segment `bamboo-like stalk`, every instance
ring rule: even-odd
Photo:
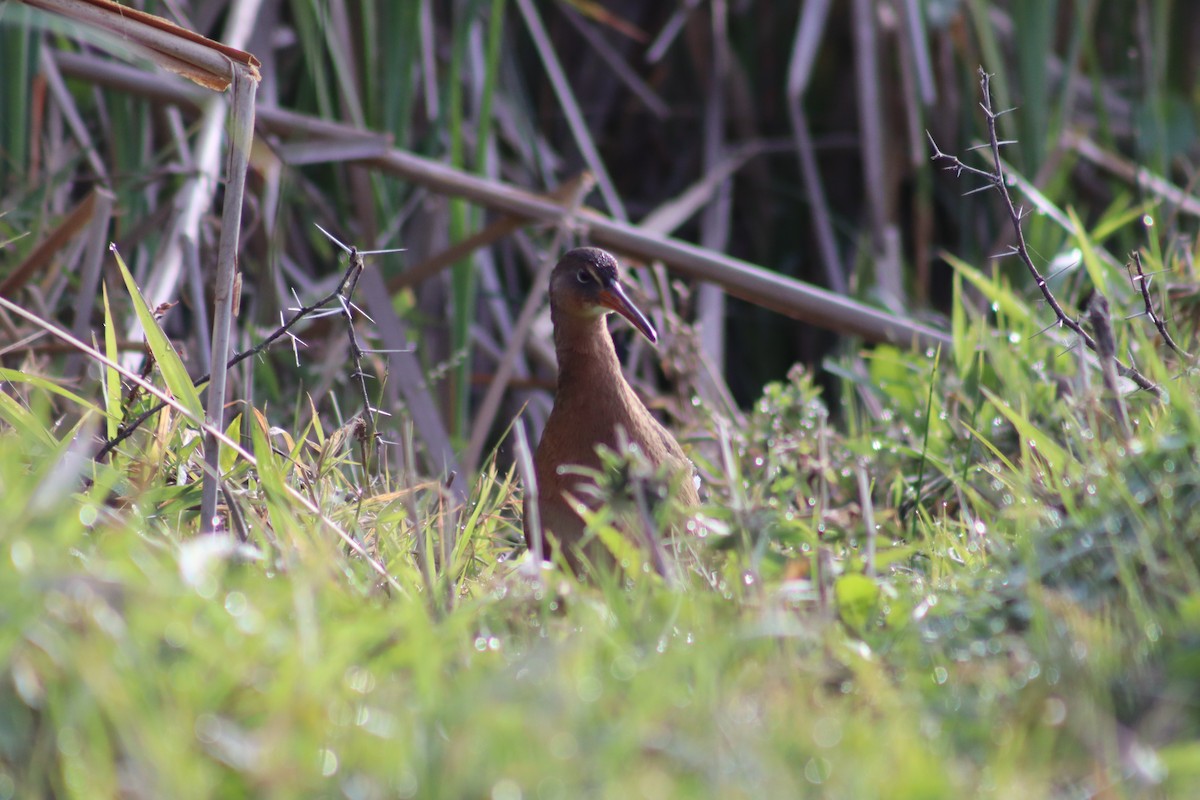
[[[206,421],[216,430],[224,430],[224,408],[228,357],[233,319],[233,308],[237,301],[235,285],[245,183],[254,133],[255,99],[258,81],[248,70],[235,68],[228,147],[230,168],[226,183],[223,205],[221,234],[218,249],[211,350],[212,362],[211,379],[206,398]],[[214,529],[217,523],[215,512],[220,479],[219,460],[221,441],[211,434],[206,437],[205,460],[211,469],[205,471],[201,503],[201,528],[204,533]],[[255,17],[258,0],[246,0],[239,10],[249,21]]]
[[[601,216],[590,209],[580,209],[569,217],[596,244],[644,261],[660,260],[681,276],[714,282],[733,296],[824,329],[860,337],[867,341],[931,347],[950,343],[948,334],[918,322],[882,311],[848,298],[736,258]],[[448,196],[463,197],[485,206],[527,220],[552,224],[562,217],[562,206],[527,190],[465,172],[403,150],[393,149],[367,162],[384,171]],[[195,104],[195,93],[162,80],[149,81],[137,70],[83,56],[55,53],[63,73],[185,105]],[[260,108],[257,115],[259,126],[264,130],[287,136],[313,131],[359,139],[370,133],[356,128],[277,109]]]
[[[146,56],[159,65],[212,90],[223,91],[230,85],[234,86],[229,143],[229,172],[224,199],[214,298],[214,316],[212,334],[212,376],[207,395],[206,421],[212,430],[222,431],[227,370],[226,365],[233,315],[236,268],[245,180],[255,128],[254,115],[255,94],[260,77],[257,58],[233,46],[218,43],[156,16],[106,0],[26,0],[30,5],[60,14],[72,21],[116,34],[125,49]],[[173,293],[181,269],[186,240],[196,241],[201,214],[210,206],[217,186],[222,126],[226,105],[219,96],[208,98],[198,147],[197,174],[190,191],[183,193],[179,225],[168,242],[164,268],[156,271],[146,295],[154,305]],[[220,437],[206,435],[206,464],[201,505],[202,530],[213,530],[219,482]],[[240,45],[252,32],[262,0],[243,0],[231,6],[226,38]]]
[[[260,78],[257,59],[235,47],[217,43],[158,17],[105,0],[28,0],[30,5],[52,11],[74,21],[117,34],[126,49],[145,55],[158,64],[216,92],[234,86],[229,145],[229,173],[224,200],[221,237],[219,245],[212,337],[213,371],[207,395],[206,421],[212,430],[222,431],[227,370],[225,366],[232,325],[235,279],[244,186],[254,132],[254,99]],[[148,295],[153,303],[174,292],[182,261],[185,238],[195,239],[201,213],[210,205],[216,189],[224,102],[215,96],[208,102],[198,155],[198,176],[190,192],[185,193],[180,225],[168,242],[167,268],[156,272]],[[205,471],[201,505],[202,531],[214,530],[218,490],[220,438],[210,432],[206,437],[205,458],[209,468]],[[240,44],[251,33],[261,0],[245,0],[232,6],[227,38]]]
[[[743,261],[687,242],[646,232],[634,225],[611,220],[587,209],[570,215],[593,243],[645,261],[662,260],[670,269],[686,277],[716,283],[733,296],[826,329],[860,337],[868,341],[928,347],[949,344],[950,336],[929,326],[867,306],[857,301]],[[440,193],[465,197],[486,206],[539,222],[553,222],[562,214],[561,207],[532,193],[505,183],[480,178],[404,151],[394,150],[373,161],[378,167]]]

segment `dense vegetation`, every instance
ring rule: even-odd
[[[240,260],[247,288],[234,349],[262,342],[290,309],[329,294],[348,268],[314,222],[365,250],[407,247],[405,255],[368,255],[353,328],[366,349],[356,370],[342,316],[315,318],[232,371],[218,535],[200,535],[200,375],[206,371],[206,289],[197,268],[215,258],[221,193],[212,186],[194,217],[187,202],[205,191],[196,99],[159,74],[103,72],[121,42],[11,2],[0,5],[1,115],[0,206],[0,798],[249,796],[444,797],[997,797],[1192,796],[1200,782],[1200,419],[1194,363],[1196,10],[1179,2],[838,3],[824,26],[777,3],[609,4],[266,2],[246,47],[262,59],[261,140],[252,154]],[[668,585],[628,549],[625,572],[580,578],[528,564],[521,537],[518,411],[534,431],[547,410],[546,332],[535,319],[505,355],[544,261],[588,233],[582,220],[548,227],[517,222],[411,286],[403,271],[505,220],[427,186],[395,180],[374,159],[387,147],[420,153],[488,180],[544,191],[599,163],[597,208],[923,319],[946,332],[947,346],[908,348],[820,336],[743,302],[725,304],[650,265],[638,277],[668,337],[657,355],[618,335],[638,384],[686,443],[705,480],[704,534],[682,541],[680,585]],[[221,39],[227,3],[146,4]],[[604,485],[614,498],[661,485],[629,455],[616,455]],[[990,186],[988,97],[994,100],[1006,174]],[[101,445],[160,400],[173,401],[101,456]],[[391,134],[391,141],[313,126],[312,116]],[[497,372],[513,376],[497,410],[480,413]],[[77,332],[94,351],[82,358],[44,323]],[[301,111],[311,139],[267,111]],[[362,437],[376,423],[385,442],[377,459]],[[389,417],[362,416],[362,389]],[[818,44],[806,83],[800,55]],[[982,96],[978,64],[996,75]]]

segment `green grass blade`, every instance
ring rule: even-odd
[[[1067,213],[1072,225],[1074,237],[1080,249],[1084,265],[1095,288],[1107,297],[1110,297],[1108,277],[1108,272],[1098,256],[1086,229],[1073,207],[1067,207]]]
[[[64,398],[86,410],[101,414],[105,414],[95,403],[47,379],[0,366],[0,381],[9,381],[15,383],[23,383]]]
[[[154,317],[116,246],[110,248],[113,253],[154,357],[168,390],[185,408],[199,419],[204,419],[204,413],[199,394],[176,351]]]
[[[120,425],[124,419],[124,412],[122,400],[122,385],[119,372],[114,367],[106,366],[103,372],[103,384],[107,414],[106,419],[106,427],[107,437],[111,440],[117,436]],[[107,290],[107,282],[102,281],[102,293],[104,312],[104,326],[105,354],[110,362],[116,363],[119,358],[115,326]]]
[[[996,311],[1005,315],[1010,323],[1027,321],[1030,317],[1029,309],[1021,298],[1009,288],[998,281],[986,276],[963,260],[949,253],[943,253],[942,257],[956,272],[964,277],[990,301]]]
[[[39,441],[51,447],[56,447],[58,442],[41,421],[31,411],[27,409],[16,399],[0,391],[0,420],[4,421],[15,430],[29,438]]]
[[[982,386],[981,391],[995,407],[1014,427],[1021,438],[1023,452],[1035,451],[1043,457],[1050,468],[1052,475],[1059,477],[1063,475],[1069,463],[1075,461],[1068,452],[1059,445],[1054,437],[1036,426],[1024,409],[1017,411],[1008,402]]]

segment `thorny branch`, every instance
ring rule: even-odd
[[[987,145],[991,152],[993,171],[973,167],[962,162],[958,157],[942,152],[927,131],[934,153],[931,160],[946,162],[946,169],[960,177],[965,173],[983,178],[989,184],[975,191],[995,188],[1003,200],[1018,243],[1012,249],[1029,271],[1045,300],[1057,317],[1057,324],[1075,333],[1089,350],[1098,353],[1096,342],[1077,320],[1068,315],[1051,291],[1047,281],[1033,261],[1027,247],[1022,226],[1024,211],[1017,208],[1010,194],[999,147],[1013,142],[999,140],[996,120],[1008,111],[994,111],[990,90],[991,75],[979,68],[982,98],[981,107],[986,117],[988,140]],[[1120,375],[1131,380],[1140,388],[1162,398],[1162,390],[1134,366],[1125,364],[1115,357],[1114,362]]]
[[[350,263],[337,287],[329,294],[311,304],[294,309],[292,317],[255,346],[235,355],[228,360],[226,365],[228,369],[267,350],[284,336],[291,336],[290,330],[306,318],[336,302],[341,304],[343,315],[350,321],[350,299],[364,266],[361,253],[355,248],[347,248],[350,255]],[[106,440],[95,456],[95,461],[101,461],[113,450],[132,435],[135,431],[156,414],[166,408],[169,403],[159,402],[132,420],[122,425],[116,436]],[[364,402],[364,414],[369,420],[372,433],[378,428],[374,423],[374,410],[370,404],[362,372],[361,357],[363,351],[359,348],[352,324],[348,328],[355,365],[355,374],[359,376]],[[211,372],[196,378],[193,385],[199,388],[210,380]]]
[[[1194,364],[1196,358],[1190,353],[1182,349],[1175,341],[1167,329],[1164,319],[1159,315],[1154,307],[1149,290],[1151,277],[1144,272],[1140,255],[1135,250],[1131,255],[1134,274],[1131,275],[1131,282],[1138,287],[1145,306],[1145,312],[1156,327],[1166,344],[1183,359],[1190,364]]]
[[[362,466],[368,475],[373,471],[374,459],[379,438],[377,419],[378,410],[372,406],[366,382],[368,375],[364,372],[362,362],[364,352],[358,342],[353,322],[351,297],[364,268],[362,255],[355,246],[349,249],[350,268],[341,285],[342,291],[337,292],[336,296],[341,306],[342,314],[346,321],[351,355],[354,365],[352,376],[357,379],[363,404],[363,426],[357,429],[357,437],[362,450]]]

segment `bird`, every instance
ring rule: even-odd
[[[571,468],[601,469],[597,447],[602,445],[619,452],[623,444],[636,446],[648,465],[656,469],[665,466],[672,476],[684,475],[672,483],[679,505],[690,509],[701,504],[693,465],[673,435],[653,417],[625,378],[605,318],[616,311],[654,345],[659,336],[648,318],[630,299],[622,285],[619,265],[614,255],[596,247],[580,247],[565,253],[553,268],[549,282],[549,301],[558,372],[554,402],[533,459],[537,491],[536,503],[542,536],[536,541],[530,514],[533,497],[527,490],[524,501],[525,537],[530,550],[543,560],[550,557],[550,538],[559,543],[569,567],[579,572],[586,524],[569,502],[566,494],[587,503],[587,488],[595,482]],[[592,562],[606,554],[598,547],[586,546],[583,551]]]

